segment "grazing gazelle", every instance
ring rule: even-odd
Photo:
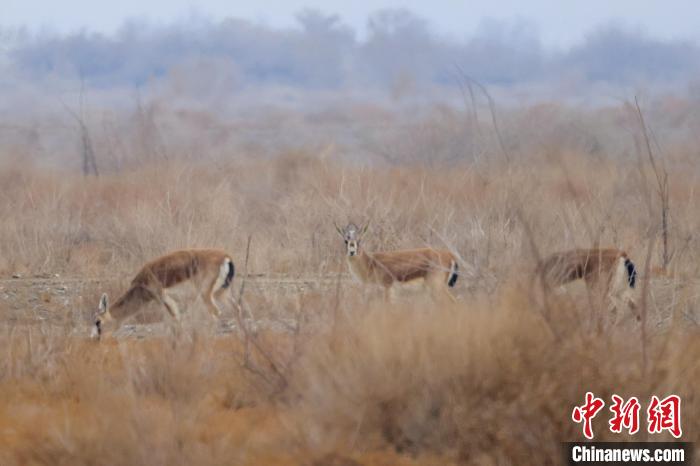
[[[191,283],[195,291],[203,300],[212,316],[216,317],[220,315],[220,310],[216,300],[231,284],[235,273],[234,264],[230,255],[223,251],[210,249],[190,249],[176,251],[146,263],[132,281],[127,291],[110,306],[106,294],[102,294],[94,320],[91,337],[99,338],[103,331],[116,331],[123,320],[136,314],[144,304],[154,300],[163,304],[168,312],[176,321],[180,321],[180,312],[177,304],[167,291],[179,284]]]
[[[458,277],[458,267],[456,257],[449,251],[429,248],[371,253],[367,252],[360,246],[362,237],[367,230],[368,224],[359,229],[355,224],[351,223],[342,229],[335,225],[337,231],[343,237],[346,247],[346,258],[351,272],[361,283],[381,285],[384,289],[384,299],[390,302],[392,286],[398,283],[403,284],[421,279],[425,287],[429,289],[433,299],[437,300],[446,295],[451,301],[456,300],[447,287],[454,287]]]
[[[535,277],[541,279],[547,288],[556,288],[578,279],[583,279],[590,290],[596,290],[603,293],[609,301],[608,310],[615,314],[620,304],[624,303],[633,311],[637,308],[631,295],[636,283],[637,273],[635,266],[624,251],[616,249],[575,249],[552,254],[538,264]]]

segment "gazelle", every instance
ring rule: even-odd
[[[539,278],[546,288],[556,288],[578,279],[583,279],[588,289],[603,293],[608,300],[608,310],[615,314],[621,303],[627,304],[632,312],[637,308],[632,296],[632,292],[636,285],[637,273],[636,267],[624,251],[616,249],[596,249],[576,249],[552,254],[538,264],[535,274],[535,278]]]
[[[181,316],[177,303],[169,294],[169,290],[179,284],[192,283],[195,291],[203,300],[212,316],[217,317],[221,314],[216,299],[231,285],[235,272],[234,264],[230,255],[223,251],[211,249],[189,249],[176,251],[146,263],[132,281],[127,291],[110,306],[105,292],[101,296],[98,309],[94,317],[94,324],[91,334],[92,338],[99,338],[104,331],[114,331],[118,329],[122,321],[136,314],[146,303],[155,300],[163,304],[168,313],[178,322]]]
[[[362,237],[366,233],[368,224],[361,228],[350,222],[343,230],[335,225],[337,231],[343,237],[346,248],[346,259],[350,270],[353,276],[362,283],[381,285],[384,289],[384,301],[390,301],[392,287],[396,284],[403,284],[417,280],[422,280],[424,287],[429,290],[433,299],[438,300],[446,295],[451,301],[457,301],[447,288],[454,287],[458,277],[458,267],[456,258],[450,251],[428,248],[372,253],[366,252],[361,246]]]

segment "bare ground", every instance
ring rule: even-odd
[[[97,298],[103,289],[117,293],[122,289],[114,283],[127,283],[123,278],[102,279],[43,275],[28,277],[16,275],[12,278],[0,279],[0,325],[11,328],[17,325],[39,325],[72,326],[75,336],[88,335],[91,314],[97,303]],[[273,276],[259,274],[246,278],[245,293],[255,315],[255,326],[275,330],[286,331],[295,324],[295,318],[308,322],[313,319],[303,311],[309,301],[326,301],[330,306],[336,300],[362,294],[365,301],[373,298],[364,294],[360,286],[346,276],[332,278]],[[700,298],[700,282],[667,278],[656,278],[650,282],[649,302],[653,328],[664,329],[672,318],[670,307],[680,308],[679,316],[683,322],[692,327],[700,325],[698,302]],[[138,315],[126,321],[116,336],[140,338],[161,335],[167,330],[167,321],[163,321],[164,314],[157,304],[150,304]],[[181,295],[179,303],[184,304],[185,322],[206,319],[206,314],[200,303]],[[225,312],[215,330],[217,334],[231,333],[237,326],[230,304],[224,303]],[[457,290],[458,298],[463,300],[472,298],[461,283]],[[566,289],[574,295],[586,293],[580,283]],[[237,296],[240,291],[240,279],[234,285],[233,293]],[[405,293],[399,299],[408,300],[415,298],[415,294]]]
[[[96,305],[100,290],[120,290],[114,284],[126,280],[53,276],[47,275],[27,277],[16,275],[12,278],[0,279],[0,325],[10,328],[20,325],[40,325],[59,326],[72,325],[75,336],[88,335],[90,316]],[[276,305],[268,306],[256,320],[256,325],[267,328],[284,330],[295,313],[285,312],[289,306],[283,305],[291,302],[293,307],[298,307],[301,301],[310,296],[332,293],[338,286],[338,279],[324,279],[317,277],[290,278],[258,275],[246,278],[246,298],[256,303],[275,301]],[[145,307],[142,313],[126,321],[116,336],[142,337],[160,335],[168,328],[162,318],[164,314],[155,303]],[[201,303],[180,297],[186,311],[185,320],[202,319],[206,317]],[[216,333],[230,333],[236,326],[230,307],[224,302],[225,314],[216,328]],[[240,283],[235,283],[234,293],[238,294]],[[348,279],[342,278],[341,283],[346,287]]]

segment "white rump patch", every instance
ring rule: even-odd
[[[629,286],[629,278],[627,268],[625,264],[625,257],[620,257],[617,262],[614,270],[612,274],[609,293],[609,299],[611,300],[612,306],[620,308],[620,312],[629,307],[634,315],[634,289]]]
[[[219,273],[213,287],[214,291],[218,290],[223,287],[229,272],[230,268],[230,264],[231,262],[229,258],[226,258],[220,266]]]

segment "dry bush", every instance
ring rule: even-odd
[[[613,393],[647,400],[650,395],[678,394],[682,397],[684,440],[698,441],[696,385],[700,383],[698,329],[679,325],[650,339],[650,369],[643,374],[637,323],[617,327],[600,334],[584,332],[569,306],[558,307],[553,314],[562,338],[555,338],[526,294],[516,288],[501,292],[497,300],[479,299],[450,308],[415,306],[342,307],[334,325],[301,335],[302,347],[284,393],[273,393],[256,374],[242,367],[240,342],[233,336],[214,338],[195,332],[178,339],[166,338],[110,340],[97,344],[56,331],[16,331],[2,339],[3,361],[0,414],[2,464],[203,464],[553,464],[561,454],[560,442],[580,439],[580,427],[570,421],[570,412],[588,390],[607,400]],[[267,332],[262,343],[280,358],[289,353],[291,335]],[[626,438],[608,433],[604,415],[594,421],[599,440]]]
[[[12,348],[7,354],[13,365],[24,367],[4,374],[2,382],[4,398],[1,415],[3,428],[2,464],[220,464],[246,456],[239,445],[256,439],[250,427],[268,422],[263,417],[274,418],[274,413],[264,406],[256,410],[254,416],[249,417],[250,410],[264,398],[247,381],[234,355],[238,349],[234,341],[207,341],[196,337],[189,340],[107,341],[100,344],[53,334],[31,345],[18,343],[16,337],[8,341]],[[40,367],[30,364],[36,357],[43,357]]]
[[[475,303],[450,309],[374,309],[347,320],[335,333],[315,339],[312,351],[300,369],[301,416],[307,419],[306,439],[314,445],[348,452],[390,446],[398,451],[416,455],[427,451],[438,452],[453,460],[470,464],[555,464],[563,442],[580,438],[580,427],[573,424],[568,415],[588,389],[607,400],[614,393],[646,399],[654,393],[677,393],[684,399],[684,413],[694,413],[697,409],[693,388],[700,376],[694,361],[700,351],[696,331],[676,330],[653,339],[653,366],[649,374],[643,374],[637,326],[616,328],[602,335],[580,332],[580,323],[565,317],[572,310],[564,306],[555,310],[556,318],[565,330],[561,339],[555,339],[535,309],[531,309],[524,294],[508,291],[495,304]],[[684,438],[697,440],[700,424],[685,415]],[[603,421],[598,419],[596,434],[603,440],[614,440]]]
[[[372,220],[367,244],[370,249],[413,247],[424,245],[448,246],[461,255],[468,269],[484,267],[483,274],[505,278],[511,265],[521,263],[528,257],[527,240],[514,212],[522,211],[534,230],[541,250],[555,250],[575,246],[588,247],[595,241],[624,248],[634,256],[642,256],[649,232],[655,225],[656,217],[649,217],[637,167],[614,161],[590,159],[580,153],[533,155],[505,170],[500,166],[364,168],[341,163],[312,153],[290,153],[273,160],[241,160],[208,165],[176,161],[142,167],[138,170],[92,179],[14,164],[0,174],[3,196],[0,200],[0,272],[29,274],[54,273],[92,277],[132,275],[143,261],[179,247],[222,247],[241,257],[248,235],[254,236],[250,264],[251,274],[324,275],[338,271],[339,246],[331,222]],[[670,194],[675,216],[671,244],[684,249],[683,268],[695,263],[697,240],[693,234],[700,220],[692,206],[698,195],[693,188],[693,174],[678,166],[669,170],[672,183]]]

